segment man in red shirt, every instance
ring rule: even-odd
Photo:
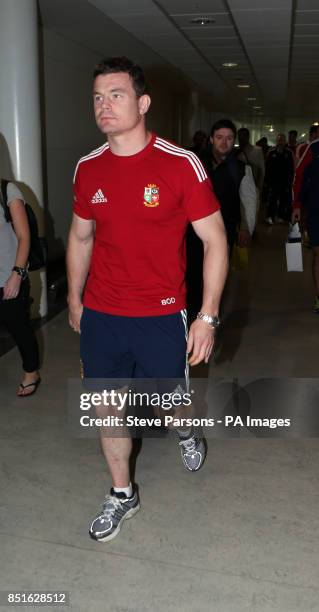
[[[316,293],[313,307],[313,311],[317,314],[319,313],[319,219],[317,201],[318,201],[316,188],[310,186],[315,185],[308,175],[311,165],[319,156],[319,125],[311,125],[309,131],[309,142],[301,144],[297,152],[297,160],[293,188],[293,205],[292,222],[302,221],[302,226],[307,228],[310,246],[313,254],[312,263],[312,270]],[[311,196],[311,188],[316,189]],[[308,185],[304,184],[308,181]]]
[[[296,166],[293,187],[293,215],[298,221],[300,218],[300,208],[301,210],[300,194],[304,171],[305,169],[314,158],[313,148],[319,140],[319,125],[312,125],[309,129],[309,139],[308,143],[301,143],[297,149],[296,156]]]
[[[96,123],[109,142],[78,161],[74,180],[74,213],[70,232],[67,257],[69,289],[69,321],[72,328],[81,333],[81,356],[85,379],[130,379],[134,378],[183,379],[182,388],[187,388],[188,364],[196,365],[202,361],[208,362],[213,347],[215,330],[219,323],[218,314],[219,304],[227,273],[228,263],[226,237],[218,203],[204,169],[196,155],[148,132],[144,120],[150,104],[142,70],[126,58],[111,58],[101,62],[95,70],[93,97]],[[102,436],[102,447],[111,475],[113,485],[99,513],[91,523],[89,533],[95,540],[106,541],[116,537],[124,520],[134,515],[140,507],[138,493],[130,482],[129,463],[132,446],[131,438]],[[204,286],[202,307],[187,336],[185,302],[185,233],[189,221],[204,244]],[[180,449],[185,467],[191,471],[199,470],[205,458],[205,445],[192,427],[178,429]],[[120,394],[122,387],[114,382],[112,388]]]

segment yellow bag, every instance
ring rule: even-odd
[[[248,248],[246,247],[240,247],[236,245],[233,248],[231,260],[231,269],[234,271],[238,271],[246,269],[248,266]]]

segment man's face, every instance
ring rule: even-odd
[[[277,146],[281,147],[281,148],[285,147],[286,142],[286,138],[284,134],[279,134],[277,137],[276,142]]]
[[[232,130],[228,128],[220,128],[214,132],[213,136],[209,137],[212,144],[214,151],[221,156],[226,156],[230,153],[234,146],[235,139],[234,134]]]
[[[291,146],[295,146],[297,143],[297,138],[295,134],[293,133],[289,133],[288,138],[288,144]]]
[[[318,125],[317,131],[312,133],[310,136],[309,140],[312,141],[313,141],[319,138],[319,127]]]
[[[144,95],[138,99],[134,90],[131,77],[127,73],[119,72],[119,73],[100,75],[95,78],[93,89],[94,112],[97,125],[103,134],[116,135],[133,130],[141,121],[148,107],[148,96]]]

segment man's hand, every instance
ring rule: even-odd
[[[83,311],[83,304],[79,301],[75,301],[69,300],[69,323],[72,329],[76,332],[80,333],[80,323]]]
[[[248,247],[250,243],[251,239],[251,236],[248,230],[240,230],[238,234],[238,246],[241,247]]]
[[[16,273],[17,272],[12,272],[12,273],[6,282],[3,289],[3,299],[8,300],[8,299],[12,299],[17,297],[19,293],[22,279],[23,278]]]
[[[189,331],[189,336],[187,346],[187,353],[193,353],[189,359],[189,364],[192,366],[199,364],[203,359],[207,364],[212,351],[214,342],[215,330],[202,320],[196,319],[192,324]]]

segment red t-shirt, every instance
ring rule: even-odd
[[[297,161],[294,180],[293,187],[293,209],[301,208],[300,195],[302,184],[304,172],[306,168],[311,162],[313,160],[314,156],[312,145],[319,142],[319,138],[309,143],[305,143],[301,144],[297,150]]]
[[[117,315],[132,316],[146,316],[171,314],[185,308],[185,233],[188,222],[206,217],[219,209],[219,204],[213,192],[211,184],[201,163],[195,154],[179,147],[153,134],[150,143],[139,153],[129,156],[113,155],[107,143],[80,160],[75,171],[73,211],[81,218],[96,221],[96,230],[89,274],[85,289],[83,302],[85,306],[98,311]]]

